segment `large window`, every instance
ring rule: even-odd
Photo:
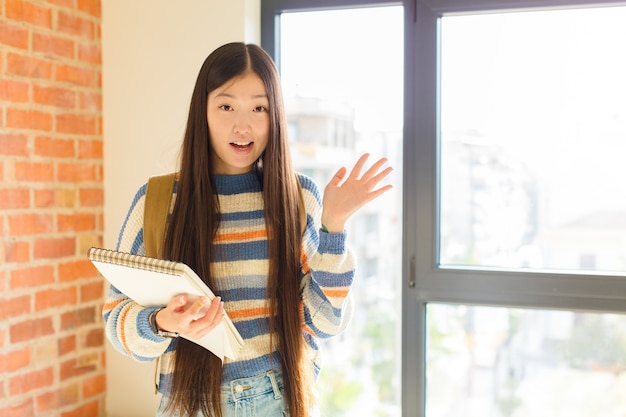
[[[626,178],[626,99],[626,55],[619,52],[626,46],[626,8],[601,8],[449,16],[441,18],[441,201],[440,264],[579,271],[626,271],[626,195],[616,179]]]
[[[513,281],[495,271],[515,271],[524,291],[537,290],[536,300],[547,295],[530,280],[546,281],[549,273],[561,272],[558,293],[564,300],[544,300],[542,307],[567,307],[573,310],[556,310],[479,306],[467,304],[426,304],[426,417],[466,414],[501,417],[566,415],[576,417],[626,413],[620,386],[626,382],[621,370],[626,366],[626,315],[578,310],[584,307],[568,295],[579,281],[600,287],[611,284],[598,274],[626,274],[626,194],[609,178],[626,178],[626,166],[620,160],[626,153],[626,96],[626,59],[619,51],[626,40],[626,7],[607,7],[475,14],[445,15],[439,18],[440,137],[439,222],[437,234],[439,268],[494,270],[494,290],[502,289]],[[490,295],[489,303],[506,305],[498,295]],[[534,271],[533,275],[520,275],[522,271]]]
[[[349,244],[357,259],[357,272],[352,291],[355,309],[350,326],[340,336],[321,342],[323,365],[318,384],[321,411],[323,416],[343,417],[362,416],[395,417],[400,414],[400,383],[401,375],[400,346],[400,280],[402,267],[401,254],[402,127],[403,65],[403,8],[397,5],[328,10],[290,10],[281,12],[277,27],[280,33],[276,53],[282,82],[289,128],[290,146],[296,170],[312,177],[322,189],[342,165],[350,169],[362,153],[370,152],[372,161],[384,156],[395,169],[391,179],[395,189],[365,206],[351,218],[347,226]]]
[[[301,44],[303,50],[322,48],[301,63],[330,59],[339,72],[365,56],[372,62],[386,62],[390,72],[356,83],[373,92],[381,79],[385,87],[403,78],[402,180],[402,222],[400,227],[383,230],[401,235],[400,273],[382,273],[396,282],[370,283],[402,307],[401,326],[393,337],[403,340],[393,366],[401,368],[401,386],[372,378],[372,392],[401,392],[401,415],[435,417],[486,415],[494,417],[621,415],[626,412],[623,390],[626,361],[626,194],[621,188],[626,171],[621,160],[626,153],[626,62],[622,51],[626,45],[626,2],[578,0],[409,0],[388,5],[403,5],[404,55],[402,61],[388,61],[377,42],[386,36],[382,12],[357,44],[371,47],[365,53],[343,46],[339,55],[321,34],[330,31],[341,37],[359,25],[361,6],[383,6],[384,1],[333,0],[317,1],[262,0],[264,46],[280,61],[287,59],[282,45],[291,44],[277,18],[289,13],[342,9],[342,26],[336,31],[327,17],[309,31],[313,44]],[[335,135],[309,141],[307,146],[372,146],[389,140],[382,136],[363,143],[343,119],[333,123]],[[361,245],[378,242],[382,216],[369,212],[352,225]],[[348,409],[330,416],[379,416],[383,407],[365,408],[343,401]],[[367,276],[381,270],[380,260],[364,254],[358,266]],[[387,111],[398,102],[378,102],[380,113],[371,113],[368,122],[395,120]],[[368,332],[363,340],[346,333],[344,342],[360,344],[374,356],[379,350],[367,344]],[[376,328],[379,316],[364,315],[356,322]],[[333,372],[344,366],[356,372],[364,362],[333,365]],[[295,123],[290,127],[302,137],[304,125]],[[311,173],[325,165],[319,161],[308,167]],[[332,68],[318,68],[315,78]],[[393,72],[402,64],[403,73]]]

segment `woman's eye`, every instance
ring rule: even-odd
[[[223,105],[219,106],[219,108],[225,111],[229,111],[233,109],[232,108],[230,105]]]
[[[262,106],[258,106],[254,108],[254,112],[263,112],[267,111],[266,107]]]

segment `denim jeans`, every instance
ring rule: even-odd
[[[283,400],[283,392],[282,375],[277,371],[271,371],[252,377],[239,379],[223,384],[221,388],[222,396],[222,407],[223,417],[289,417],[288,411]],[[156,417],[180,417],[179,412],[168,413],[164,410],[167,403],[167,397],[163,396]],[[203,417],[200,412],[194,417]]]

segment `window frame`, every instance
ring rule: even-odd
[[[626,313],[626,271],[620,274],[498,270],[498,269],[438,266],[440,153],[439,34],[440,18],[447,15],[501,11],[522,11],[588,7],[626,6],[626,1],[602,0],[481,0],[405,0],[401,1],[369,0],[261,0],[261,44],[280,65],[279,46],[279,15],[284,12],[394,5],[404,5],[404,92],[403,173],[403,234],[402,299],[402,396],[402,416],[425,416],[426,307],[428,303],[466,304],[519,308],[535,308],[620,313]]]

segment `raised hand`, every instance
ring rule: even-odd
[[[389,184],[376,188],[379,184],[394,168],[390,167],[383,168],[388,159],[382,158],[377,161],[361,175],[361,172],[370,154],[365,153],[361,156],[346,179],[347,169],[344,167],[340,168],[325,188],[323,198],[322,224],[332,233],[341,233],[344,229],[345,223],[351,215],[367,203],[373,200],[393,187]]]

